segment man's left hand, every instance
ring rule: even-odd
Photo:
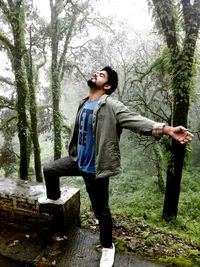
[[[171,136],[172,138],[178,141],[182,144],[188,143],[188,142],[192,140],[193,136],[193,134],[187,130],[187,129],[182,126],[173,127],[169,126],[164,126],[163,130],[163,134]]]

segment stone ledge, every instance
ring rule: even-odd
[[[0,177],[0,222],[3,226],[9,223],[18,225],[22,225],[44,231],[44,230],[57,233],[62,233],[66,232],[69,228],[75,225],[79,225],[80,203],[80,194],[79,189],[75,188],[65,187],[61,188],[62,195],[58,203],[41,203],[37,200],[41,198],[46,196],[45,185],[37,183],[24,181],[22,180],[11,179]]]

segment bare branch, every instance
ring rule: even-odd
[[[63,50],[60,57],[58,65],[58,72],[60,72],[63,66],[64,61],[66,53],[67,53],[69,42],[71,38],[72,33],[77,17],[77,13],[74,12],[73,17],[70,24],[68,31],[66,36],[64,45]]]
[[[139,95],[140,99],[143,103],[146,109],[150,111],[151,113],[152,114],[161,119],[161,121],[166,121],[166,118],[165,118],[159,114],[153,111],[153,110],[148,104],[144,98],[140,95],[140,97]]]
[[[4,77],[0,75],[0,82],[3,82],[9,85],[14,86],[15,84],[16,83],[9,78],[8,77]]]
[[[14,99],[11,100],[4,96],[0,96],[0,108],[8,108],[12,110],[15,110],[15,103]]]
[[[86,82],[87,80],[87,79],[83,73],[77,65],[73,65],[73,67],[75,67],[81,75]]]
[[[108,24],[104,22],[105,21],[101,18],[102,19],[94,18],[88,18],[87,20],[89,24],[91,24],[97,26],[99,28],[105,29],[111,31],[109,32],[115,34],[115,32],[111,26],[110,27],[111,22],[110,20]]]
[[[94,43],[92,39],[88,40],[84,43],[78,46],[72,46],[74,47],[69,46],[70,49],[78,49],[82,48],[87,44],[91,42]]]
[[[136,82],[136,81],[141,83],[145,77],[149,75],[155,67],[156,67],[162,64],[162,59],[158,59],[160,60],[157,60],[144,72],[139,71],[138,69],[135,69],[135,73],[140,75],[140,77],[136,79],[133,79],[130,84],[130,87],[132,87],[134,82]]]
[[[46,63],[47,61],[46,56],[47,55],[43,54],[44,58],[42,62],[41,62],[36,66],[37,70],[38,72],[39,70],[39,69],[43,67]]]
[[[4,45],[12,51],[14,48],[14,47],[9,39],[5,36],[3,32],[0,32],[0,41],[2,41]]]

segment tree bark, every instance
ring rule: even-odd
[[[164,194],[165,190],[165,188],[163,176],[163,157],[160,145],[157,142],[153,148],[154,153],[156,157],[156,161],[155,164],[157,172],[158,181],[158,185],[160,192]]]
[[[35,91],[35,83],[33,67],[32,60],[31,51],[29,51],[29,54],[26,54],[25,59],[25,63],[26,67],[27,77],[29,88],[29,107],[30,115],[31,123],[30,121],[31,127],[30,131],[31,135],[31,139],[33,144],[34,152],[34,164],[36,179],[37,182],[43,182],[42,168],[41,165],[40,146],[39,142],[38,129],[38,118],[37,107]]]
[[[60,92],[61,88],[60,77],[58,66],[58,55],[59,33],[58,10],[55,3],[55,5],[53,5],[53,1],[50,0],[51,12],[51,57],[52,55],[51,62],[51,87],[53,107],[53,120],[54,142],[54,158],[55,160],[61,157],[62,142],[61,139],[61,117],[59,104],[60,102]]]
[[[10,4],[10,9],[11,19],[10,21],[12,29],[14,40],[14,48],[12,51],[13,59],[13,63],[15,78],[17,94],[17,105],[16,103],[17,108],[18,122],[17,122],[19,142],[20,142],[20,158],[19,175],[21,179],[26,180],[28,179],[29,161],[30,156],[28,149],[28,136],[27,131],[28,127],[26,110],[27,88],[26,77],[23,64],[23,56],[25,52],[24,30],[24,10],[23,1],[16,1],[16,3]]]

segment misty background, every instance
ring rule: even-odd
[[[199,159],[200,153],[199,139],[200,119],[200,73],[199,60],[200,56],[199,43],[199,1],[157,0],[110,1],[72,0],[23,0],[10,1],[2,0],[0,6],[0,175],[6,178],[21,179],[31,181],[43,182],[42,167],[49,161],[66,155],[79,101],[88,94],[87,80],[93,73],[107,65],[112,66],[119,74],[119,85],[113,97],[123,102],[131,110],[156,121],[172,125],[184,125],[195,135],[193,141],[186,146],[181,146],[167,137],[163,137],[158,143],[150,137],[142,136],[124,129],[120,144],[121,145],[123,174],[111,178],[110,201],[116,226],[121,225],[130,230],[132,235],[138,238],[137,242],[131,239],[129,243],[132,253],[135,245],[139,245],[139,253],[159,258],[177,256],[189,259],[191,266],[198,266],[199,254],[200,220],[200,177]],[[82,208],[81,215],[86,222],[85,227],[95,226],[91,220],[91,211],[82,178],[65,177],[61,179],[62,185],[76,186],[81,189]],[[182,241],[178,244],[184,252],[178,252],[173,242],[180,237]],[[186,247],[187,240],[191,240],[189,252]],[[157,232],[158,228],[162,230],[164,236]],[[182,261],[177,266],[185,266]],[[133,232],[138,226],[140,231]],[[169,235],[171,230],[175,237]],[[141,225],[145,225],[143,230]]]

